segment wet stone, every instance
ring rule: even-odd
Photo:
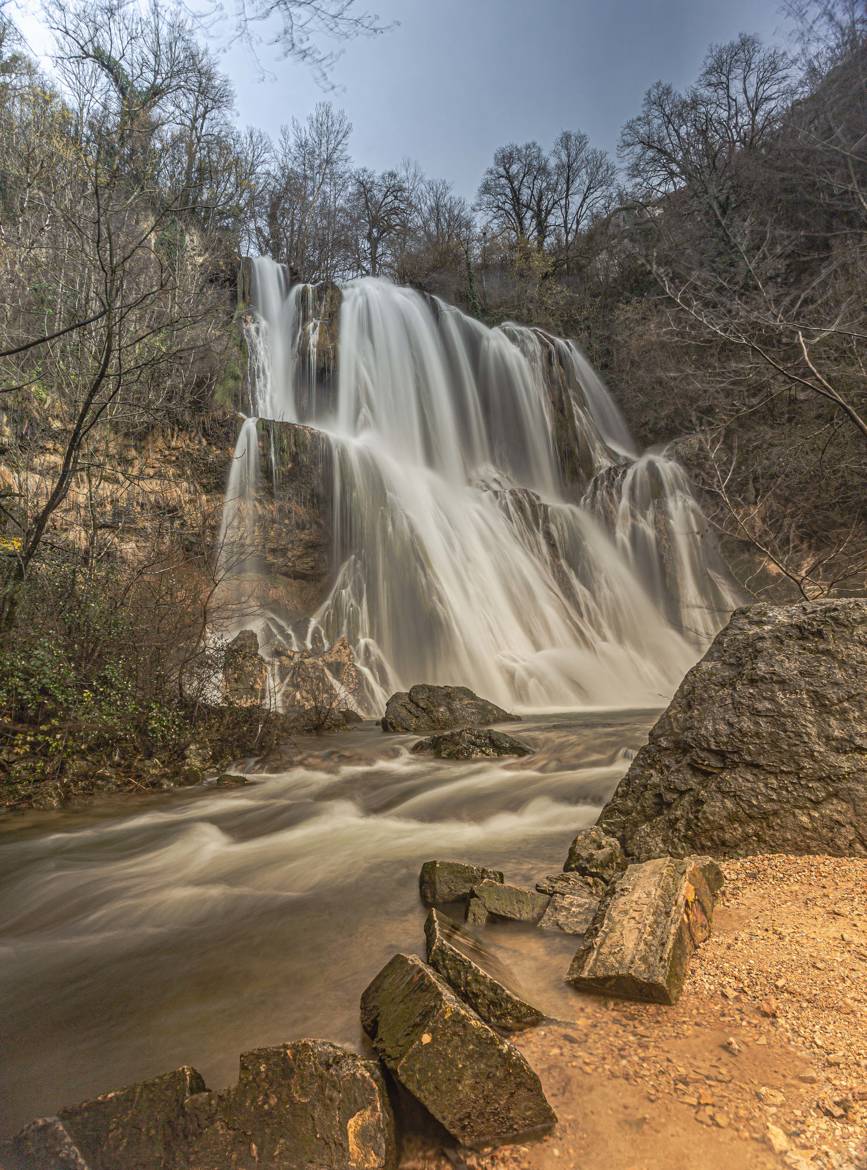
[[[523,757],[533,754],[534,749],[522,741],[505,733],[487,728],[463,728],[458,730],[435,735],[418,741],[411,749],[414,754],[431,754],[437,758],[457,760],[465,760],[500,757]]]
[[[576,872],[606,884],[618,877],[626,868],[626,860],[619,841],[594,825],[578,833],[571,844],[564,867],[564,872]]]
[[[517,721],[519,717],[482,698],[466,687],[417,684],[407,692],[397,692],[389,698],[381,724],[385,732],[415,732],[421,734],[448,730],[460,727],[477,727],[499,722]]]
[[[469,897],[474,886],[486,880],[501,883],[505,880],[502,872],[460,862],[432,860],[422,866],[419,879],[420,895],[425,905],[435,905],[464,900]]]
[[[492,959],[478,943],[461,932],[459,926],[437,910],[432,909],[425,924],[428,962],[456,993],[490,1025],[505,1031],[514,1031],[537,1025],[543,1018],[543,1013],[518,995],[488,969],[493,963]]]
[[[582,897],[589,894],[599,900],[605,891],[607,885],[597,879],[573,872],[563,872],[555,875],[548,875],[536,883],[536,890],[547,895],[561,894]]]
[[[600,901],[599,897],[587,891],[583,894],[554,894],[538,925],[542,930],[558,930],[564,933],[582,935],[588,931],[594,919]]]
[[[362,995],[362,1024],[376,1051],[390,1072],[457,1140],[468,1146],[495,1144],[546,1131],[556,1123],[556,1117],[544,1095],[538,1077],[521,1054],[457,997],[447,983],[429,966],[416,957],[397,954],[375,978]]]
[[[482,925],[490,918],[518,921],[537,922],[547,909],[550,900],[548,896],[522,887],[485,880],[474,887],[467,909],[466,921],[471,924]]]
[[[692,951],[709,936],[715,894],[722,876],[718,866],[707,858],[680,860],[665,857],[630,866],[601,904],[592,926],[572,961],[566,980],[581,991],[672,1004],[680,997]]]

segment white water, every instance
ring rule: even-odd
[[[309,423],[325,431],[334,458],[334,585],[308,628],[331,641],[346,633],[369,679],[367,706],[375,714],[389,692],[421,681],[465,685],[511,708],[658,705],[669,696],[738,601],[706,543],[704,520],[681,468],[661,454],[638,457],[627,428],[605,386],[574,344],[519,325],[489,329],[448,305],[382,280],[362,279],[345,286],[340,313],[336,388],[315,385],[318,322],[312,317],[313,289],[289,285],[284,270],[265,257],[253,262],[253,315],[248,326],[252,410],[260,418]],[[248,456],[233,464],[223,531],[239,531],[238,502],[256,494],[242,476],[259,472]],[[273,631],[290,627],[286,615],[262,611],[258,620]],[[248,574],[256,537],[247,527],[242,561]],[[247,419],[241,432],[246,452],[255,422]]]

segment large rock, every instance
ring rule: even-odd
[[[394,1120],[379,1065],[347,1050],[322,1041],[304,1040],[272,1048],[254,1050],[241,1056],[239,1083],[225,1092],[208,1092],[199,1073],[187,1067],[60,1111],[57,1116],[32,1123],[15,1140],[15,1151],[26,1170],[223,1170],[250,1166],[264,1170],[392,1170],[397,1165]]]
[[[767,852],[867,856],[867,601],[853,598],[777,606],[762,604],[738,610],[699,664],[690,671],[599,818],[599,827],[618,838],[631,859],[705,852],[717,857]]]
[[[27,1170],[156,1170],[185,1166],[184,1154],[187,1122],[186,1105],[190,1097],[205,1090],[204,1080],[193,1068],[183,1067],[174,1071],[60,1110],[54,1118],[40,1119],[25,1128],[15,1139],[14,1146],[17,1155]]]
[[[557,893],[552,895],[548,906],[538,923],[541,930],[558,930],[567,934],[583,935],[588,931],[594,920],[601,898],[587,888],[579,892],[563,894]]]
[[[696,947],[708,937],[715,896],[723,881],[717,865],[708,858],[686,859],[660,858],[629,866],[600,906],[596,919],[575,956],[567,974],[567,981],[582,991],[673,1005],[681,994],[690,957]]]
[[[412,752],[418,754],[429,753],[438,758],[462,760],[508,756],[524,757],[533,754],[533,748],[520,740],[503,732],[485,728],[464,728],[436,735],[418,741],[412,748]]]
[[[594,880],[603,884],[607,884],[622,873],[627,863],[618,839],[607,835],[599,826],[593,826],[578,833],[571,844],[564,867],[564,872],[573,872]]]
[[[384,731],[397,732],[413,732],[422,734],[469,726],[482,726],[492,723],[518,720],[518,716],[509,713],[464,687],[419,684],[412,687],[409,692],[397,692],[389,698],[381,723]]]
[[[461,932],[459,926],[433,908],[425,924],[428,962],[459,996],[475,1010],[481,1018],[494,1027],[507,1031],[516,1031],[539,1024],[544,1017],[542,1012],[511,990],[487,968],[492,965],[491,957],[473,940]]]
[[[547,896],[525,888],[493,881],[485,880],[474,887],[467,905],[466,922],[475,925],[482,925],[490,918],[517,921],[537,922],[547,909],[550,900]]]
[[[256,1166],[256,1170],[389,1170],[397,1164],[394,1120],[379,1065],[335,1044],[316,1040],[303,1040],[279,1046],[254,1050],[241,1056],[238,1084],[225,1092],[205,1094],[187,1103],[192,1134],[183,1170],[224,1170],[228,1167]]]
[[[419,882],[420,895],[423,902],[429,906],[465,900],[469,897],[474,886],[486,880],[502,883],[505,879],[502,872],[460,862],[432,860],[424,863],[420,871]]]
[[[399,954],[394,956],[366,989],[362,998],[362,1023],[378,1055],[400,1083],[458,1140],[468,1146],[493,1144],[550,1129],[557,1122],[536,1075],[521,1053],[458,999],[446,982],[418,957]]]

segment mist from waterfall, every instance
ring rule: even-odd
[[[320,429],[332,451],[335,577],[329,595],[305,627],[305,641],[349,638],[367,683],[362,707],[377,714],[389,692],[420,682],[463,684],[506,707],[657,706],[665,702],[738,600],[705,535],[706,523],[681,467],[661,454],[638,455],[621,414],[598,376],[574,343],[513,323],[490,329],[443,302],[380,279],[364,278],[342,288],[336,376],[324,387],[317,380],[318,325],[311,286],[290,286],[284,269],[265,257],[252,262],[251,311],[247,323],[252,418],[305,423]],[[249,571],[256,539],[237,507],[257,491],[243,476],[260,473],[248,452],[256,423],[246,420],[225,503],[239,541],[248,543],[237,558]],[[272,639],[298,649],[298,622],[266,608],[257,617]]]

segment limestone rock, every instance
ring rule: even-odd
[[[599,818],[599,827],[618,837],[630,859],[706,852],[718,857],[773,852],[866,856],[867,847],[867,600],[851,598],[804,602],[781,606],[761,604],[737,610],[700,662],[688,674]]]
[[[547,876],[536,883],[536,890],[547,895],[561,894],[582,897],[588,894],[592,895],[599,901],[606,889],[606,883],[592,877],[575,872],[560,872],[562,873]]]
[[[537,922],[548,908],[550,898],[535,891],[512,885],[486,880],[474,886],[467,909],[466,921],[471,924],[480,925],[485,923],[489,917],[518,921]]]
[[[435,735],[418,741],[412,748],[413,754],[429,753],[438,758],[462,760],[508,756],[522,757],[533,754],[533,749],[529,745],[514,737],[492,729],[463,728],[458,730]]]
[[[421,869],[419,881],[421,900],[428,906],[464,900],[469,897],[474,886],[486,880],[501,883],[505,880],[502,872],[459,862],[432,860],[424,863]]]
[[[592,878],[604,884],[614,880],[626,867],[626,860],[619,842],[616,838],[608,835],[596,825],[578,832],[571,845],[564,868],[564,872],[575,872]]]
[[[382,722],[383,731],[425,733],[449,730],[457,727],[482,726],[492,723],[518,720],[518,716],[509,713],[464,687],[417,684],[407,692],[397,692],[389,698]]]
[[[362,1023],[378,1055],[400,1083],[459,1141],[469,1146],[499,1143],[549,1129],[557,1122],[536,1075],[521,1053],[458,999],[452,990],[432,969],[415,956],[395,955],[366,989],[362,998]]]
[[[394,1120],[379,1065],[333,1043],[308,1039],[242,1054],[238,1084],[223,1093],[207,1093],[190,1100],[188,1108],[192,1137],[185,1155],[184,1170],[223,1170],[227,1167],[254,1165],[259,1170],[392,1170],[397,1163]]]
[[[266,700],[268,687],[267,665],[259,653],[259,644],[257,634],[252,630],[241,630],[225,649],[223,672],[226,700],[240,706],[262,705]]]
[[[581,894],[564,894],[556,893],[551,897],[549,905],[539,921],[539,929],[558,930],[564,933],[582,935],[586,933],[593,922],[601,898],[588,890]]]
[[[462,999],[472,1007],[482,1019],[494,1027],[507,1031],[517,1031],[540,1023],[544,1014],[511,990],[486,967],[491,965],[491,959],[480,946],[461,932],[458,925],[433,908],[425,924],[428,962]]]
[[[592,927],[570,965],[566,980],[580,990],[626,998],[672,1004],[679,998],[693,949],[709,935],[715,893],[722,878],[718,867],[711,860],[661,858],[629,866],[600,906]]]
[[[180,1159],[186,1124],[186,1102],[191,1095],[204,1091],[205,1085],[200,1075],[188,1066],[174,1071],[60,1110],[55,1118],[38,1120],[24,1129],[15,1140],[15,1151],[29,1170],[155,1170],[185,1165]]]

